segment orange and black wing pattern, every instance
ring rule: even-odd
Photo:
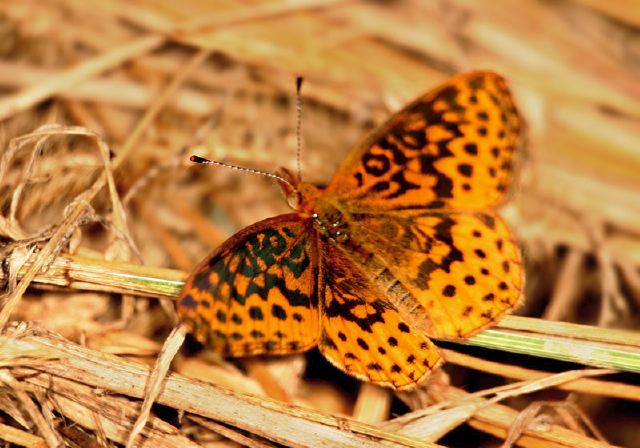
[[[375,271],[374,282],[381,277],[393,279],[393,290],[400,294],[387,294],[387,300],[414,329],[428,336],[447,339],[463,339],[492,324],[503,314],[512,310],[521,302],[524,279],[521,255],[507,226],[492,209],[503,202],[511,183],[515,152],[518,145],[521,121],[504,79],[493,72],[480,71],[460,75],[421,97],[393,116],[347,156],[326,190],[347,214],[354,246],[373,254],[365,271]],[[377,287],[389,291],[386,280]]]
[[[317,257],[314,236],[308,222],[302,221],[297,213],[265,219],[240,231],[199,264],[189,277],[177,303],[177,312],[199,342],[225,355],[236,356],[295,353],[307,350],[316,345],[320,334],[317,283]]]
[[[424,333],[412,328],[389,300],[387,293],[372,277],[370,266],[362,265],[350,250],[321,239],[320,244],[321,262],[319,288],[321,307],[321,336],[318,349],[334,365],[349,374],[372,383],[397,389],[411,388],[428,376],[441,362],[439,351]]]
[[[504,79],[493,72],[479,71],[460,75],[416,100],[394,115],[348,155],[327,187],[327,191],[339,196],[348,208],[355,211],[367,210],[430,209],[479,209],[496,206],[503,201],[511,180],[514,152],[517,146],[521,122]]]
[[[493,324],[502,315],[518,306],[521,301],[524,283],[523,266],[519,250],[503,220],[491,210],[468,213],[442,213],[402,210],[376,215],[353,216],[352,224],[353,232],[362,246],[376,257],[376,272],[381,272],[394,280],[394,290],[401,290],[402,294],[396,295],[388,294],[388,299],[397,307],[408,322],[428,336],[441,339],[464,339]],[[387,284],[380,284],[381,288],[388,290]]]

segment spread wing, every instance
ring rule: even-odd
[[[359,248],[371,255],[361,269],[378,272],[372,282],[387,295],[387,300],[412,327],[431,337],[460,340],[494,323],[498,317],[516,307],[521,299],[524,279],[520,253],[506,225],[491,209],[503,201],[511,181],[514,152],[518,144],[521,122],[504,79],[493,72],[479,71],[460,75],[421,97],[393,116],[348,155],[327,187],[327,192],[348,217],[352,249]]]
[[[521,122],[504,79],[493,72],[480,71],[460,75],[418,99],[394,115],[348,155],[327,187],[327,192],[337,195],[349,210],[448,209],[478,209],[495,206],[503,201],[511,180],[514,151],[517,145]]]
[[[283,354],[305,351],[316,345],[319,335],[319,312],[317,300],[317,259],[314,235],[308,223],[302,220],[298,214],[288,214],[267,219],[245,228],[229,239],[198,265],[187,281],[177,301],[177,312],[200,342],[217,351],[229,356],[241,356],[263,354]]]

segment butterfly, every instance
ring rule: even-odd
[[[505,222],[492,210],[504,201],[512,178],[514,158],[522,124],[504,78],[490,71],[477,71],[459,75],[420,97],[395,114],[347,155],[325,188],[306,183],[286,168],[279,169],[280,185],[293,212],[265,219],[239,231],[204,259],[189,276],[177,302],[177,313],[198,341],[228,357],[300,353],[316,346],[331,364],[357,378],[396,389],[410,389],[428,377],[442,362],[440,352],[431,339],[462,340],[489,326],[521,303],[524,277],[520,252]]]

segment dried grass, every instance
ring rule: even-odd
[[[166,0],[34,1],[0,3],[0,227],[5,288],[0,323],[0,441],[19,446],[155,446],[187,447],[482,446],[581,447],[634,446],[639,407],[640,335],[637,331],[640,300],[640,125],[640,20],[633,2],[557,1],[372,1],[332,0],[173,2]],[[182,335],[171,305],[186,273],[204,255],[240,227],[287,209],[271,181],[222,169],[210,170],[190,166],[188,153],[258,168],[295,167],[294,76],[304,75],[303,174],[308,181],[325,183],[349,147],[403,103],[454,73],[473,68],[492,68],[508,77],[528,126],[528,149],[515,195],[503,211],[525,250],[528,267],[527,301],[520,314],[539,318],[511,316],[463,345],[444,344],[448,364],[418,391],[398,394],[342,377],[315,355],[227,361],[207,352],[176,354]]]

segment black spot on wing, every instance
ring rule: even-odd
[[[253,320],[258,321],[262,321],[264,318],[264,316],[261,308],[257,306],[253,306],[249,308],[249,317]]]
[[[279,320],[285,320],[287,319],[287,315],[286,311],[283,307],[278,304],[273,304],[271,310],[272,316]]]
[[[193,310],[197,309],[197,301],[190,295],[185,295],[181,300],[181,306],[187,309]]]

